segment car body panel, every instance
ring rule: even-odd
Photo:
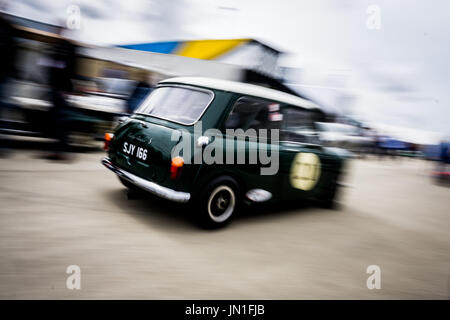
[[[195,155],[204,150],[196,146],[194,124],[186,125],[146,115],[135,113],[117,128],[108,153],[111,164],[143,179],[177,191],[190,193],[194,198],[206,185],[216,177],[225,175],[234,178],[238,183],[243,194],[251,190],[260,189],[270,192],[271,196],[267,201],[296,200],[307,198],[319,198],[323,190],[331,183],[335,183],[340,173],[345,157],[329,151],[318,144],[282,142],[276,145],[279,150],[279,170],[277,174],[271,175],[260,175],[263,164],[207,164],[203,163],[195,164]],[[213,99],[204,111],[199,119],[202,125],[202,135],[207,130],[213,128],[220,129],[224,134],[224,124],[235,103],[240,97],[249,96],[241,92],[234,92],[183,83],[179,83],[166,81],[160,86],[179,86],[197,88],[209,90],[213,93]],[[179,179],[172,180],[169,176],[173,148],[184,141],[188,139],[191,146],[190,161],[186,159]],[[247,160],[249,151],[256,149],[262,143],[266,143],[269,149],[274,147],[270,141],[262,142],[256,142],[224,135],[223,144],[228,139],[233,139],[234,146],[238,153],[245,153]],[[146,159],[136,157],[136,153],[130,153],[130,145],[147,150]],[[313,183],[309,182],[298,182],[297,179],[314,179]],[[283,107],[285,103],[274,100]],[[226,151],[224,147],[224,159],[226,159]],[[189,133],[186,137],[182,132]],[[315,170],[315,164],[320,166]]]

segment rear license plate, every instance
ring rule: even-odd
[[[145,161],[147,158],[147,153],[148,153],[147,149],[143,148],[127,142],[124,142],[122,151],[127,155],[133,156],[137,158],[138,159]]]

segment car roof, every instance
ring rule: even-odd
[[[320,107],[314,103],[310,101],[291,94],[257,85],[234,81],[203,77],[176,77],[163,80],[159,83],[165,84],[170,83],[184,84],[233,92],[248,95],[264,98],[300,107],[308,109],[320,109]]]

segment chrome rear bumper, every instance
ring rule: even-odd
[[[123,178],[137,186],[158,196],[162,198],[176,202],[184,203],[189,201],[190,197],[190,193],[182,192],[171,189],[146,180],[128,172],[114,165],[108,157],[102,158],[102,164],[120,177]]]

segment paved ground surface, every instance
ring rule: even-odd
[[[450,254],[450,189],[432,184],[428,176],[429,164],[421,161],[391,161],[359,160],[352,164],[348,180],[349,186],[344,191],[341,210],[337,211],[306,207],[254,210],[237,219],[227,229],[211,232],[200,230],[185,217],[182,207],[169,205],[147,198],[128,200],[126,191],[114,176],[100,165],[101,153],[80,154],[73,163],[54,163],[36,158],[37,151],[14,151],[7,159],[0,159],[0,298],[68,298],[207,299],[211,298],[258,299],[384,299],[449,298]],[[82,290],[66,290],[66,268],[70,265],[81,266]],[[381,269],[381,290],[368,290],[366,286],[366,267],[377,264]]]

